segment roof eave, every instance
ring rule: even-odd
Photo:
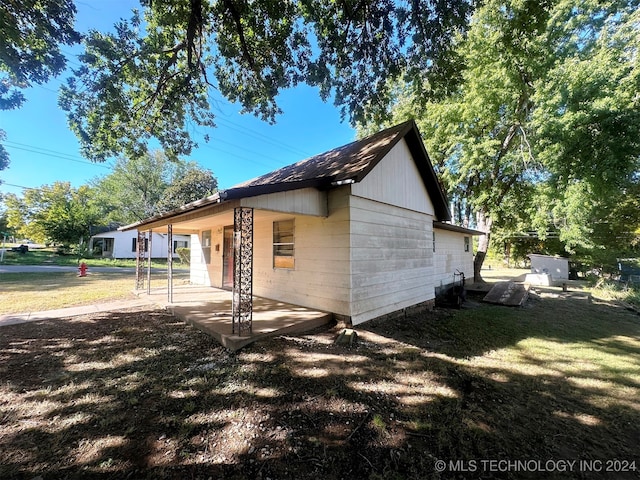
[[[224,190],[207,197],[184,205],[173,210],[152,216],[140,221],[118,228],[118,231],[127,231],[132,230],[167,219],[203,208],[223,201]]]
[[[226,190],[222,196],[223,200],[236,200],[269,194],[295,190],[306,188],[311,188],[324,189],[330,187],[333,181],[333,177],[325,177],[307,180],[261,185],[242,187],[237,187]]]
[[[485,232],[447,223],[439,221],[433,221],[433,227],[438,229],[456,232],[459,233],[464,233],[470,235],[476,236],[485,235]]]
[[[450,212],[446,195],[439,181],[432,163],[415,122],[411,121],[411,130],[405,135],[405,140],[413,156],[419,155],[425,158],[427,162],[417,162],[418,168],[424,181],[434,206],[436,217],[441,221],[450,221],[452,217]]]

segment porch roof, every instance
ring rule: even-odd
[[[438,180],[414,121],[410,120],[362,139],[312,157],[218,192],[213,195],[172,210],[123,227],[119,230],[128,230],[145,227],[166,225],[178,221],[191,213],[225,203],[255,196],[308,188],[326,190],[338,186],[362,181],[367,175],[401,139],[405,139],[434,206],[436,215],[439,220],[449,220],[450,216],[446,196]]]

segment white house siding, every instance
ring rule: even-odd
[[[260,220],[261,212],[256,213],[258,220],[254,225],[254,239],[253,290],[255,295],[344,315],[349,315],[350,286],[349,263],[349,230],[348,187],[330,191],[328,195],[328,217],[285,214],[272,214],[264,220]],[[273,221],[290,219],[294,217],[295,269],[273,268]]]
[[[254,295],[345,315],[349,314],[350,285],[349,264],[349,235],[348,186],[324,194],[324,212],[328,212],[328,216],[315,216],[254,209],[253,254],[253,291]],[[199,235],[192,235],[191,264],[191,283],[221,287],[223,271],[223,227],[233,223],[231,212],[203,219]],[[294,219],[295,269],[273,268],[273,221]],[[205,265],[200,243],[202,231],[209,229],[212,235],[211,264]],[[286,204],[278,204],[278,194],[263,197],[253,204],[274,208],[289,208]],[[292,203],[290,208],[307,210],[308,203],[302,202],[296,208]],[[318,195],[312,194],[307,197],[317,203]]]
[[[278,212],[299,213],[307,215],[327,216],[328,212],[327,192],[320,191],[314,188],[306,188],[302,189],[272,193],[244,199],[241,200],[241,206]]]
[[[352,194],[361,197],[427,214],[434,215],[434,208],[428,193],[405,140],[401,139],[361,182],[352,185]]]
[[[453,275],[457,270],[464,273],[466,278],[473,279],[473,244],[472,237],[467,234],[435,228],[435,239],[434,268],[435,272],[434,279],[436,294],[443,288],[453,283],[454,279]],[[464,236],[469,237],[469,252],[464,252]]]
[[[350,200],[351,252],[352,287],[351,294],[351,321],[355,325],[386,314],[433,299],[434,291],[432,276],[433,267],[432,236],[433,215],[422,213],[356,196],[352,196]]]
[[[190,262],[190,283],[197,285],[205,285],[210,286],[212,285],[207,267],[205,263],[201,248],[201,238],[199,234],[192,234],[191,237]]]

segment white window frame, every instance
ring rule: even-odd
[[[295,219],[273,221],[273,269],[286,269],[291,270],[295,269]],[[286,228],[288,223],[291,224],[290,228]],[[291,241],[282,241],[289,239],[289,236]]]

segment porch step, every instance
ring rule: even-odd
[[[317,311],[298,306],[261,298],[254,300],[254,312],[252,324],[253,330],[250,335],[240,335],[232,333],[232,321],[230,309],[222,308],[219,303],[207,303],[195,305],[167,305],[167,309],[177,317],[210,335],[225,347],[232,351],[236,351],[252,343],[264,338],[286,334],[302,333],[333,322],[333,317],[331,313]]]

